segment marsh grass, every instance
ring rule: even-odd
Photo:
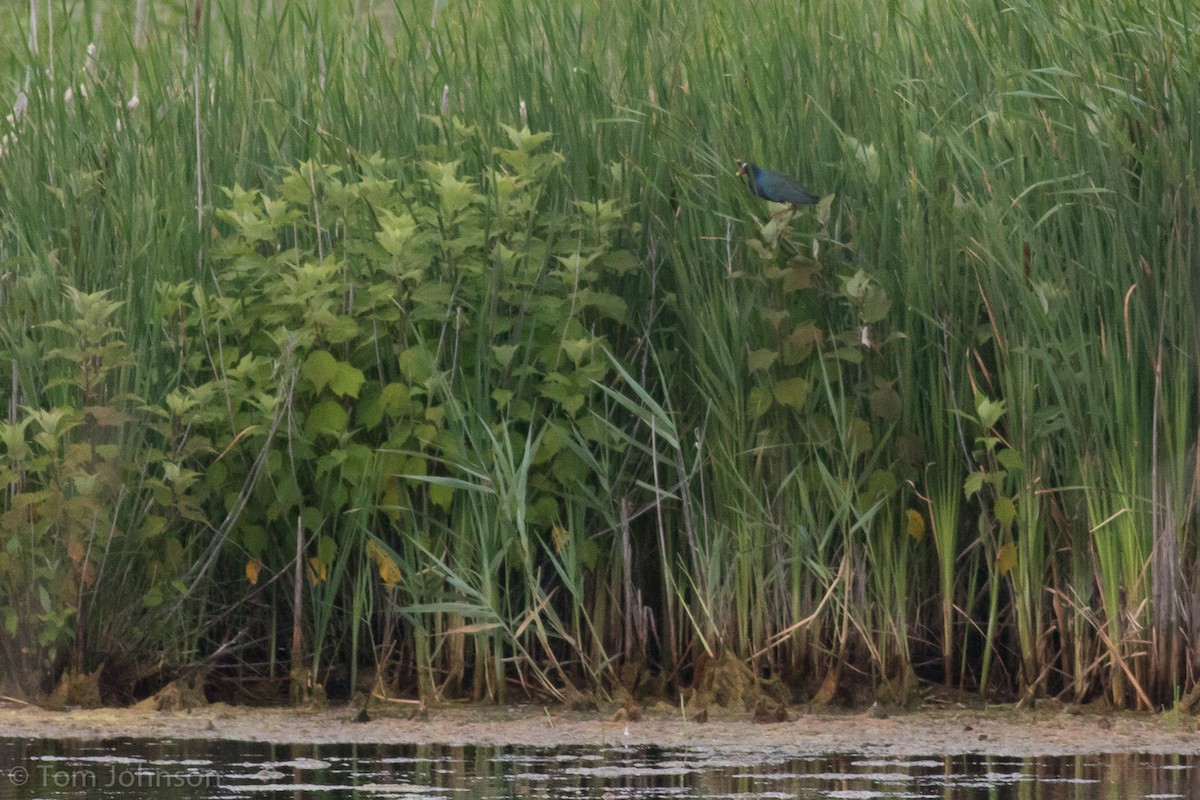
[[[1086,0],[1052,6],[1026,2],[750,3],[310,3],[153,3],[127,21],[102,2],[0,6],[0,145],[0,338],[7,360],[0,652],[18,688],[29,690],[66,660],[187,663],[252,630],[238,658],[273,664],[277,626],[299,618],[311,668],[362,665],[425,698],[634,689],[639,664],[682,686],[699,659],[730,650],[809,697],[857,699],[855,686],[912,688],[911,674],[974,690],[1160,706],[1195,687],[1195,490],[1197,426],[1197,109],[1200,63],[1192,4]],[[348,212],[336,192],[353,177],[396,183],[408,214],[441,227],[419,291],[382,293],[363,321],[363,298],[386,282],[355,272],[393,221],[369,188],[374,216]],[[230,257],[240,214],[258,207],[234,186],[276,195],[299,174],[318,190],[272,226],[271,247],[313,255],[311,295],[290,312],[253,266],[265,239]],[[285,387],[284,328],[298,357],[308,357],[304,303],[322,304],[334,320],[314,345],[372,387],[402,386],[412,405],[379,436],[359,421],[372,397],[308,382]],[[794,172],[830,202],[774,220],[732,175],[737,156]],[[107,293],[126,358],[70,350],[71,330],[44,324],[82,318],[67,289]],[[493,181],[522,168],[494,151],[516,147],[505,129],[552,133],[523,211],[509,217]],[[557,272],[568,245],[618,255],[590,284]],[[432,165],[453,163],[472,196],[456,211]],[[297,615],[289,576],[299,554],[310,560]],[[132,639],[116,621],[146,619],[165,607],[174,612]],[[455,244],[456,229],[510,249]],[[232,308],[263,317],[242,331]],[[52,431],[48,412],[64,412],[71,425]],[[1005,412],[984,420],[981,397]],[[310,533],[295,552],[296,518]],[[86,383],[102,363],[103,387]]]

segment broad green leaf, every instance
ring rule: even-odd
[[[891,309],[891,300],[885,290],[878,286],[872,286],[866,293],[862,300],[861,310],[862,320],[865,324],[873,324],[885,318]]]
[[[816,268],[809,265],[791,267],[783,270],[782,281],[782,291],[787,294],[797,291],[811,288],[813,275],[817,272]]]
[[[512,345],[493,345],[491,349],[493,354],[496,359],[498,364],[503,368],[507,368],[511,362],[518,348]]]
[[[571,449],[564,449],[554,457],[551,467],[552,472],[556,480],[564,486],[570,486],[582,483],[587,480],[589,473],[587,465]]]
[[[887,421],[894,421],[899,418],[901,411],[901,399],[898,393],[889,385],[875,390],[870,396],[870,405],[873,414]]]
[[[794,377],[774,382],[772,389],[775,400],[781,404],[798,410],[803,408],[810,390],[810,383],[802,378]]]
[[[889,496],[896,491],[899,485],[894,474],[889,470],[877,469],[872,472],[868,478],[866,492],[869,499],[873,502]]]
[[[1003,448],[998,451],[996,456],[999,463],[1006,469],[1012,471],[1016,471],[1023,468],[1023,460],[1019,452],[1011,448]]]
[[[241,536],[242,547],[252,556],[258,556],[264,552],[268,543],[268,537],[266,532],[260,525],[249,525],[242,527]]]
[[[634,270],[639,266],[639,262],[636,256],[628,250],[620,249],[604,254],[599,265],[614,272],[619,275],[624,275]]]
[[[365,380],[365,376],[362,371],[345,362],[339,362],[329,384],[330,389],[336,396],[357,398],[360,390]]]
[[[748,412],[752,419],[757,419],[766,413],[771,407],[773,403],[773,394],[770,388],[763,386],[755,386],[750,389],[748,396]]]
[[[494,389],[491,394],[491,398],[496,402],[497,406],[501,409],[505,408],[514,395],[512,391],[504,389]]]
[[[562,408],[572,417],[583,407],[586,399],[582,393],[574,393],[565,398],[561,403]]]
[[[784,341],[782,361],[785,365],[792,365],[800,363],[808,358],[822,338],[822,333],[816,325],[806,323],[795,327]]]
[[[338,368],[338,362],[329,352],[322,350],[312,351],[301,368],[301,376],[311,383],[318,394],[333,380]]]
[[[874,438],[869,423],[862,418],[854,417],[849,422],[847,433],[850,445],[855,453],[868,453],[874,445]]]
[[[584,288],[579,291],[576,296],[581,306],[594,308],[607,317],[619,323],[626,323],[628,319],[628,307],[625,300],[614,294],[603,292],[588,288]]]
[[[411,244],[417,231],[417,225],[413,217],[409,214],[396,215],[384,208],[379,208],[377,211],[381,228],[375,235],[377,241],[390,255],[399,255],[405,252]]]
[[[430,502],[443,509],[449,509],[453,500],[454,492],[454,487],[443,484],[434,483],[429,485],[428,491]]]
[[[305,430],[310,439],[322,434],[337,436],[347,431],[348,415],[345,409],[335,401],[326,399],[317,404],[309,413],[305,423]]]
[[[577,367],[593,346],[593,341],[591,337],[584,337],[577,339],[570,339],[562,341],[562,347],[572,361]]]
[[[998,521],[1006,528],[1010,528],[1015,520],[1016,516],[1016,508],[1014,503],[1009,497],[1003,496],[998,496],[994,502],[993,511]]]
[[[751,352],[748,359],[750,372],[767,370],[777,361],[779,356],[778,352],[768,349],[759,349]]]

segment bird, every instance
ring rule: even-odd
[[[789,204],[796,206],[817,204],[821,198],[811,192],[793,178],[781,172],[762,168],[751,162],[739,161],[738,176],[746,175],[750,176],[749,188],[754,194],[771,202]]]

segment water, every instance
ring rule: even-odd
[[[266,798],[450,800],[467,799],[601,798],[608,800],[634,798],[766,800],[777,798],[898,798],[1064,800],[1091,798],[1190,798],[1200,796],[1196,756],[1108,755],[1018,759],[975,755],[921,758],[879,758],[851,754],[826,757],[799,757],[775,748],[729,756],[710,748],[578,748],[540,749],[527,747],[340,745],[275,745],[242,742],[114,740],[94,742],[0,739],[0,799],[90,798],[202,799]]]

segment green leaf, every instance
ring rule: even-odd
[[[492,352],[498,363],[503,368],[508,368],[518,348],[512,345],[492,345]]]
[[[342,434],[346,431],[348,422],[348,414],[345,409],[335,401],[327,399],[317,404],[309,413],[305,423],[305,430],[310,439],[322,434],[337,436]]]
[[[872,324],[885,318],[891,309],[891,300],[887,293],[881,287],[872,286],[862,299],[861,311],[862,321],[866,324]]]
[[[872,472],[867,481],[866,495],[873,502],[887,497],[896,491],[899,485],[894,474],[889,470],[877,469]]]
[[[1003,496],[998,496],[994,502],[993,511],[998,521],[1006,528],[1010,528],[1015,520],[1016,516],[1016,508],[1014,503],[1009,497]]]
[[[1023,460],[1019,452],[1011,448],[1003,448],[997,452],[996,456],[999,463],[1006,469],[1012,471],[1016,471],[1023,468]]]
[[[782,271],[782,291],[787,294],[797,291],[811,288],[813,275],[817,272],[817,268],[810,265],[790,267]]]
[[[555,456],[551,467],[552,473],[557,481],[564,486],[571,486],[585,482],[589,473],[586,463],[579,458],[574,451],[565,448]]]
[[[413,217],[409,214],[396,215],[384,208],[378,208],[377,212],[382,229],[375,234],[377,242],[391,255],[400,255],[407,250],[417,231],[417,226]]]
[[[348,342],[360,334],[360,329],[357,321],[351,317],[345,316],[338,316],[324,326],[324,338],[331,344],[338,344]]]
[[[614,272],[619,275],[623,275],[634,270],[639,266],[639,262],[636,256],[628,250],[620,249],[608,253],[603,256],[600,262],[601,266]]]
[[[627,304],[624,299],[614,294],[598,291],[590,288],[580,289],[576,296],[581,306],[594,308],[604,315],[619,323],[627,323],[629,317]]]
[[[581,393],[575,393],[565,398],[561,403],[562,408],[572,417],[583,407],[586,397]]]
[[[868,275],[862,270],[858,270],[853,275],[842,280],[842,293],[848,298],[853,301],[860,302],[865,298],[866,294],[871,287],[871,281]]]
[[[855,417],[849,420],[847,434],[854,453],[860,454],[868,452],[874,446],[874,438],[869,423],[860,417]]]
[[[507,405],[514,395],[514,394],[511,390],[499,389],[494,389],[491,394],[491,398],[495,401],[498,407],[502,409]]]
[[[265,529],[257,525],[247,525],[241,529],[241,537],[242,545],[249,555],[254,556],[259,556],[266,550],[268,543],[268,537]]]
[[[976,412],[981,426],[985,429],[989,429],[993,428],[1006,411],[1004,401],[993,401],[985,396],[980,395],[977,400]]]
[[[750,389],[748,396],[748,411],[752,419],[756,419],[762,416],[769,410],[773,403],[773,395],[770,388],[762,386],[755,386]]]
[[[968,499],[978,493],[982,489],[984,481],[984,476],[982,472],[977,471],[972,473],[964,480],[964,494]]]
[[[457,162],[448,163],[428,164],[427,168],[433,185],[438,194],[443,215],[452,217],[475,202],[482,199],[471,183],[456,178]]]
[[[794,377],[775,382],[772,388],[775,400],[782,405],[786,405],[798,410],[803,408],[810,390],[810,383],[802,378]]]
[[[899,418],[901,411],[901,399],[898,393],[890,386],[885,386],[874,391],[870,396],[870,405],[873,414],[887,421],[894,421]]]
[[[335,539],[328,535],[321,535],[318,539],[317,552],[320,559],[327,564],[333,563],[337,550],[337,543]]]
[[[338,362],[328,351],[318,350],[310,354],[301,368],[301,376],[312,384],[315,392],[319,394],[333,379],[338,369]]]
[[[572,362],[577,366],[580,364],[584,357],[590,350],[593,344],[592,338],[586,336],[579,339],[569,339],[562,342],[563,348]]]
[[[360,390],[365,380],[365,376],[362,371],[345,362],[339,362],[329,384],[330,390],[339,397],[350,397],[357,398]]]
[[[821,329],[810,323],[798,325],[794,328],[784,341],[782,362],[786,365],[793,365],[801,362],[808,358],[814,348],[822,339]]]
[[[749,370],[753,372],[767,370],[777,361],[779,356],[778,352],[768,349],[759,349],[752,351],[749,355]]]
[[[454,487],[445,484],[435,483],[431,483],[428,488],[428,493],[430,502],[439,507],[445,510],[449,509],[453,500],[454,492]]]

